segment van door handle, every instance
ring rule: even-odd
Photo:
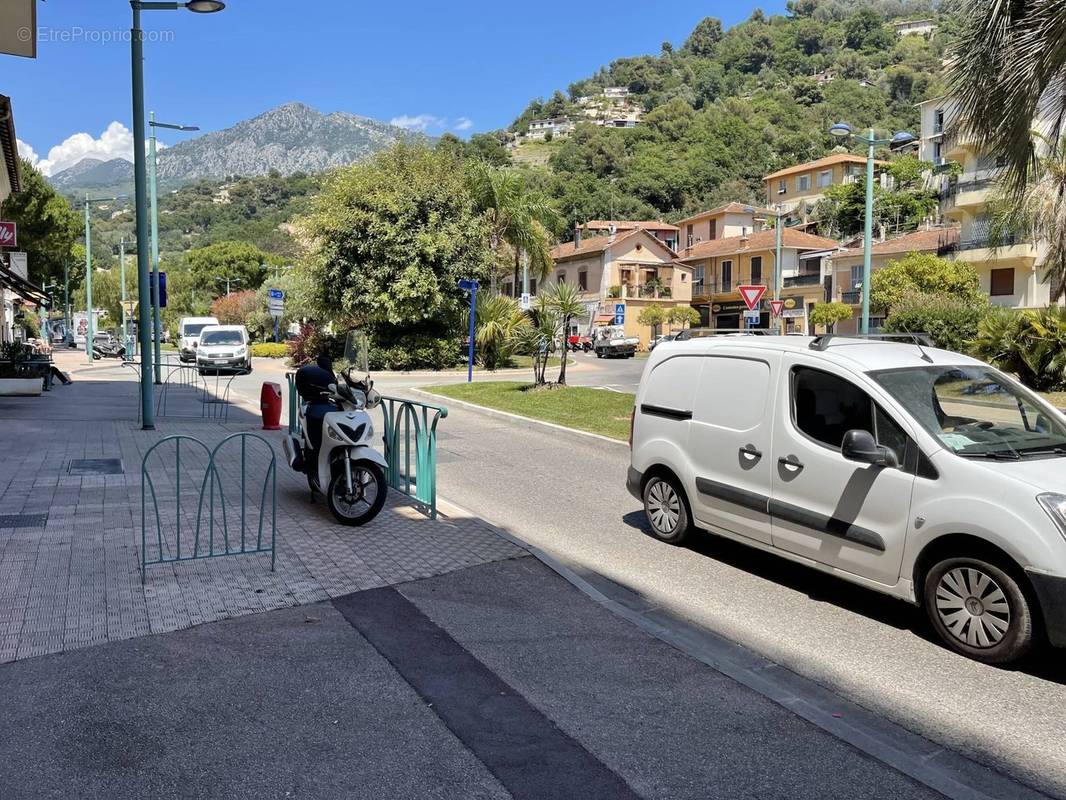
[[[744,456],[748,456],[757,460],[762,457],[762,452],[752,445],[745,445],[739,449],[739,453]]]
[[[799,471],[804,468],[804,464],[794,455],[790,455],[786,457],[780,457],[777,462],[781,465],[794,470]]]

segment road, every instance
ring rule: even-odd
[[[1053,795],[1066,795],[1066,660],[1060,651],[1015,671],[976,664],[937,645],[919,610],[817,572],[706,534],[686,549],[661,544],[646,534],[641,508],[623,487],[628,454],[624,445],[569,437],[517,425],[454,407],[439,429],[439,493],[577,569],[596,572],[640,594],[644,600],[749,648],[938,743],[965,754]],[[601,361],[581,354],[568,379],[574,384],[633,392],[644,361]],[[258,365],[254,374],[234,380],[234,392],[256,402],[262,380],[280,380],[285,368],[277,363]],[[466,377],[412,374],[378,376],[382,392],[401,394],[413,387]]]

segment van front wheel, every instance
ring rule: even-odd
[[[681,544],[689,534],[691,523],[687,505],[680,488],[674,479],[656,476],[649,479],[644,487],[643,494],[645,513],[654,536],[662,541],[673,544]]]
[[[933,566],[926,575],[924,586],[925,608],[935,630],[949,647],[975,660],[990,664],[1008,663],[1020,659],[1032,649],[1034,643],[1033,616],[1029,601],[1018,581],[1001,567],[979,558],[956,557],[943,560]]]

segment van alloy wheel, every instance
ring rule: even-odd
[[[1005,594],[992,577],[980,570],[970,567],[957,567],[943,574],[936,587],[936,598],[937,612],[945,628],[956,638],[972,647],[984,648],[996,646],[1003,638],[1010,627],[1011,611]]]
[[[675,480],[664,477],[653,477],[644,485],[643,496],[645,512],[653,535],[663,541],[676,544],[682,542],[688,535],[691,525],[691,518],[685,498]]]

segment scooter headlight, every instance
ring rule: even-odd
[[[341,431],[347,438],[353,442],[359,442],[363,437],[366,432],[367,424],[363,423],[357,426],[354,429],[350,426],[339,422],[339,427]]]

